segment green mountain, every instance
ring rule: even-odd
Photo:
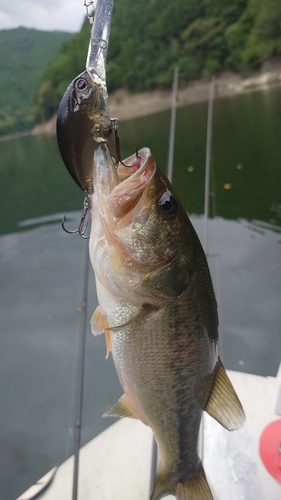
[[[258,69],[263,62],[270,58],[281,55],[281,0],[115,0],[107,65],[107,81],[109,91],[123,86],[132,91],[139,91],[171,86],[175,65],[180,67],[180,83],[185,84],[190,80],[217,73],[226,69],[243,73]],[[36,99],[36,120],[45,121],[56,112],[61,98],[65,90],[74,77],[84,70],[90,33],[89,21],[86,17],[80,33],[64,44],[54,60],[50,62],[41,82]]]
[[[54,32],[41,31],[21,27],[16,29],[0,30],[0,103],[0,135],[6,134],[31,128],[34,121],[33,114],[34,100],[41,77],[47,66],[48,62],[54,58],[62,44],[74,35],[70,33],[54,31]]]
[[[90,36],[91,27],[88,18],[86,17],[80,32],[76,34],[68,41],[62,45],[56,57],[49,63],[45,72],[42,77],[36,96],[36,102],[35,119],[39,122],[43,122],[47,120],[56,113],[61,99],[66,89],[76,75],[85,70],[86,60]]]
[[[175,65],[180,67],[180,85],[202,76],[208,76],[226,69],[243,73],[258,69],[265,60],[281,55],[281,0],[115,0],[107,65],[107,80],[109,92],[122,86],[134,92],[156,88],[166,88],[171,86]],[[73,36],[65,33],[46,33],[22,28],[0,32],[0,76],[1,90],[0,133],[7,133],[13,129],[22,130],[31,126],[33,118],[38,122],[47,121],[57,110],[61,99],[67,87],[74,77],[84,70],[90,36],[90,24],[86,17],[81,31]],[[32,105],[37,85],[34,110]],[[61,44],[67,37],[71,39]]]

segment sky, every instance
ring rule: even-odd
[[[84,0],[0,0],[0,30],[4,29],[15,28],[21,26],[29,28],[33,28],[50,31],[55,30],[74,32],[79,32],[86,12],[84,5]]]

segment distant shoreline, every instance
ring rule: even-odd
[[[12,134],[1,136],[0,137],[0,142],[9,141],[9,140],[18,139],[18,138],[32,135],[33,130],[29,130],[31,131],[20,132]]]
[[[110,94],[109,101],[110,113],[112,117],[116,117],[120,120],[127,120],[160,112],[171,107],[172,90],[157,90],[135,94],[131,94],[126,90],[120,89]],[[265,63],[261,70],[257,73],[247,78],[241,78],[240,74],[229,72],[224,72],[216,78],[216,90],[215,94],[217,98],[229,97],[240,94],[255,91],[268,89],[272,87],[281,85],[281,61]],[[184,88],[178,90],[178,107],[207,101],[209,92],[209,80],[203,78],[191,82]],[[55,135],[56,131],[56,116],[53,116],[48,122],[36,125],[32,130],[0,137],[0,142],[11,140],[31,135]]]

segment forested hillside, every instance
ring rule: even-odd
[[[258,69],[263,62],[281,54],[281,0],[115,0],[108,56],[107,79],[109,92],[123,86],[133,92],[171,86],[174,68],[179,65],[181,85],[199,77],[218,73],[226,69],[239,72],[243,74]],[[73,36],[67,33],[43,32],[21,28],[17,30],[5,30],[0,33],[0,83],[1,87],[0,100],[0,134],[30,128],[35,122],[42,122],[48,119],[57,111],[59,103],[65,90],[74,77],[84,70],[90,34],[90,24],[86,17],[81,31]]]
[[[107,78],[109,91],[123,86],[132,91],[148,90],[158,87],[167,87],[171,85],[174,67],[179,65],[182,84],[201,76],[215,74],[225,69],[245,73],[257,69],[266,60],[281,54],[281,0],[136,0],[115,0],[108,57]],[[37,94],[36,115],[37,120],[43,121],[49,118],[57,109],[60,99],[71,80],[84,69],[90,32],[89,22],[86,18],[81,31],[72,40],[64,44],[58,55],[49,65],[43,77]]]
[[[46,69],[48,62],[55,57],[63,41],[68,40],[73,34],[62,32],[50,32],[40,31],[33,29],[27,29],[22,27],[17,29],[0,30],[0,135],[28,129],[32,127],[34,119],[34,100],[42,74]]]

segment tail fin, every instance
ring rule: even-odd
[[[159,500],[165,496],[170,494],[175,496],[177,500],[214,500],[212,493],[208,484],[202,464],[200,464],[199,468],[195,475],[191,478],[182,482],[174,482],[170,477],[164,476],[160,471],[157,475],[154,489],[150,500]]]

